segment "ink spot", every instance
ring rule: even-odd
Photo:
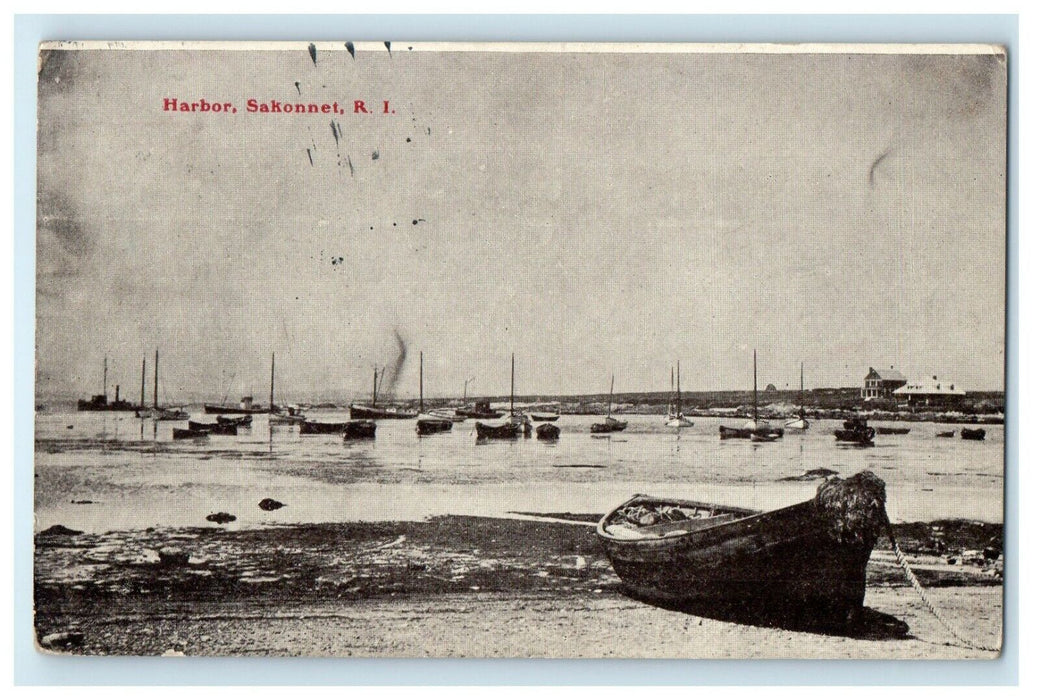
[[[297,90],[298,90],[298,94],[302,94],[301,91],[300,85],[301,85],[299,81],[296,81],[294,84]]]
[[[355,54],[355,48],[353,42],[347,41],[345,45],[348,51],[352,58],[352,59],[356,59]]]
[[[377,150],[372,153],[371,159],[374,161],[379,159],[379,151]]]
[[[406,138],[406,143],[411,143],[411,138],[409,137]]]
[[[314,43],[310,43],[308,46],[308,51],[314,65],[316,66],[316,47]]]

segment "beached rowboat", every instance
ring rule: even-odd
[[[597,526],[597,534],[617,574],[631,594],[654,601],[700,605],[707,611],[758,610],[779,617],[811,618],[811,622],[841,626],[855,621],[862,609],[867,561],[885,522],[885,483],[869,471],[844,479],[833,478],[821,485],[814,499],[767,513],[700,502],[636,495],[604,516]]]
[[[986,430],[981,428],[976,429],[966,428],[961,429],[961,438],[967,440],[985,440]]]
[[[541,423],[535,430],[537,439],[542,440],[550,441],[559,439],[560,433],[561,431],[559,427],[551,423]]]

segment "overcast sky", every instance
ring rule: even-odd
[[[682,360],[684,390],[749,387],[752,349],[758,348],[760,384],[797,387],[799,362],[804,362],[807,386],[859,386],[869,367],[895,366],[911,379],[936,373],[973,389],[1003,389],[1004,346],[1006,63],[1003,56],[684,53],[437,52],[368,46],[318,45],[314,59],[304,45],[284,51],[61,50],[42,54],[40,75],[37,390],[85,395],[99,390],[102,357],[110,357],[109,383],[137,396],[141,356],[161,350],[164,396],[266,394],[271,352],[277,353],[280,396],[340,396],[369,391],[372,366],[394,365],[398,334],[407,350],[398,391],[417,393],[419,350],[425,351],[428,394],[461,394],[465,378],[475,377],[470,393],[508,393],[510,352],[516,352],[518,392],[605,392],[614,372],[617,391],[668,390],[670,364]],[[352,104],[356,98],[379,110],[387,99],[395,115],[248,115],[247,99]],[[162,110],[164,97],[234,103],[238,114],[174,114]]]

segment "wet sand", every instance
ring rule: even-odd
[[[556,514],[572,523],[527,519],[442,516],[426,521],[287,526],[239,530],[211,527],[112,532],[104,534],[40,533],[36,539],[36,619],[39,638],[72,632],[72,637],[49,644],[49,650],[80,654],[295,655],[372,656],[748,658],[992,658],[994,653],[966,647],[952,638],[909,588],[886,542],[879,542],[868,568],[867,623],[855,636],[770,627],[747,620],[715,619],[658,607],[627,597],[586,521],[592,515]],[[933,601],[955,628],[984,646],[999,647],[1002,615],[1002,561],[992,557],[999,548],[1000,526],[962,521],[899,525],[896,534]]]

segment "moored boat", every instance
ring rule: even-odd
[[[611,376],[610,392],[608,398],[607,414],[602,422],[594,423],[590,426],[590,432],[594,434],[607,434],[622,431],[626,429],[628,425],[627,421],[619,420],[611,416],[613,387],[614,387],[614,375]]]
[[[346,423],[343,433],[344,440],[369,439],[374,439],[376,434],[376,424],[373,420],[351,420]]]
[[[781,436],[774,432],[753,432],[750,436],[750,440],[753,442],[774,442]]]
[[[299,435],[315,435],[343,433],[347,428],[348,422],[331,422],[304,420],[299,424],[300,428]]]
[[[189,428],[178,428],[174,427],[172,431],[172,436],[174,440],[195,439],[207,438],[210,434],[210,432],[205,430],[196,430]]]
[[[158,383],[159,353],[157,349],[155,355],[153,393],[153,404],[151,408],[144,407],[145,395],[145,376],[146,368],[145,358],[142,359],[141,390],[140,398],[141,408],[137,410],[136,415],[139,418],[157,421],[181,421],[189,419],[189,413],[178,407],[163,407],[158,404]]]
[[[393,419],[413,419],[418,417],[419,413],[402,407],[389,405],[381,406],[377,405],[379,380],[379,371],[374,369],[373,380],[372,402],[370,406],[359,404],[349,404],[350,419],[374,420]]]
[[[961,431],[961,438],[967,440],[975,440],[979,441],[985,439],[986,431],[982,428],[975,429],[967,428],[963,428]]]
[[[800,370],[799,408],[797,416],[789,419],[784,422],[784,428],[789,430],[798,431],[804,431],[808,429],[810,424],[805,418],[804,407],[804,363],[800,363]]]
[[[953,438],[955,435],[955,431],[941,431],[936,434],[936,438]]]
[[[752,415],[740,429],[720,426],[720,439],[727,439],[740,438],[749,439],[756,435],[761,439],[757,441],[771,441],[783,437],[785,429],[771,426],[768,421],[760,419],[758,414],[757,391],[757,348],[753,355],[753,402]]]
[[[253,396],[243,396],[238,405],[218,404],[204,404],[204,413],[209,414],[239,415],[252,414],[262,414],[271,412],[270,407],[258,406],[253,406]]]
[[[228,416],[218,415],[216,419],[217,424],[230,425],[234,425],[240,427],[251,427],[252,423],[252,415],[234,416]]]
[[[710,614],[730,610],[763,612],[772,616],[808,618],[819,624],[845,626],[856,621],[862,612],[867,561],[886,520],[884,482],[868,471],[846,479],[832,478],[820,486],[814,499],[778,510],[763,512],[693,501],[637,495],[606,514],[599,522],[596,533],[618,575],[631,594],[655,601],[699,605]]]
[[[205,432],[209,434],[226,435],[237,435],[238,425],[233,423],[224,423],[216,422],[212,423],[204,422],[200,422],[188,420],[188,430],[199,432]]]
[[[844,425],[842,429],[838,429],[834,431],[837,442],[851,443],[866,446],[873,445],[873,439],[876,433],[875,429],[867,425],[866,421],[861,418],[853,418],[844,421]]]
[[[675,371],[675,404],[669,412],[665,423],[666,427],[681,428],[693,426],[694,422],[685,416],[682,409],[680,370],[679,360],[677,361]]]
[[[423,361],[423,353],[420,351],[419,380],[419,416],[417,420],[416,429],[417,434],[421,436],[451,431],[453,423],[449,418],[432,415],[424,415]]]
[[[910,433],[910,428],[881,426],[877,426],[875,429],[877,435],[904,435]]]
[[[94,395],[88,400],[81,399],[77,401],[77,410],[86,412],[93,411],[132,411],[137,408],[129,402],[119,398],[119,384],[115,388],[115,399],[111,402],[108,401],[107,392],[107,356],[103,361],[103,393],[99,395]]]
[[[543,423],[535,427],[536,439],[550,441],[559,439],[561,431],[559,427],[552,423]]]
[[[532,424],[527,417],[516,413],[514,409],[515,377],[515,356],[511,356],[510,408],[507,418],[494,422],[476,421],[475,426],[478,440],[499,439],[516,439],[522,436],[529,437],[532,431]]]
[[[465,419],[468,418],[486,420],[493,420],[501,418],[504,412],[491,409],[489,401],[477,401],[472,406],[456,409],[456,413]]]
[[[554,422],[558,420],[560,416],[558,413],[532,412],[530,415],[531,421],[539,423]]]

